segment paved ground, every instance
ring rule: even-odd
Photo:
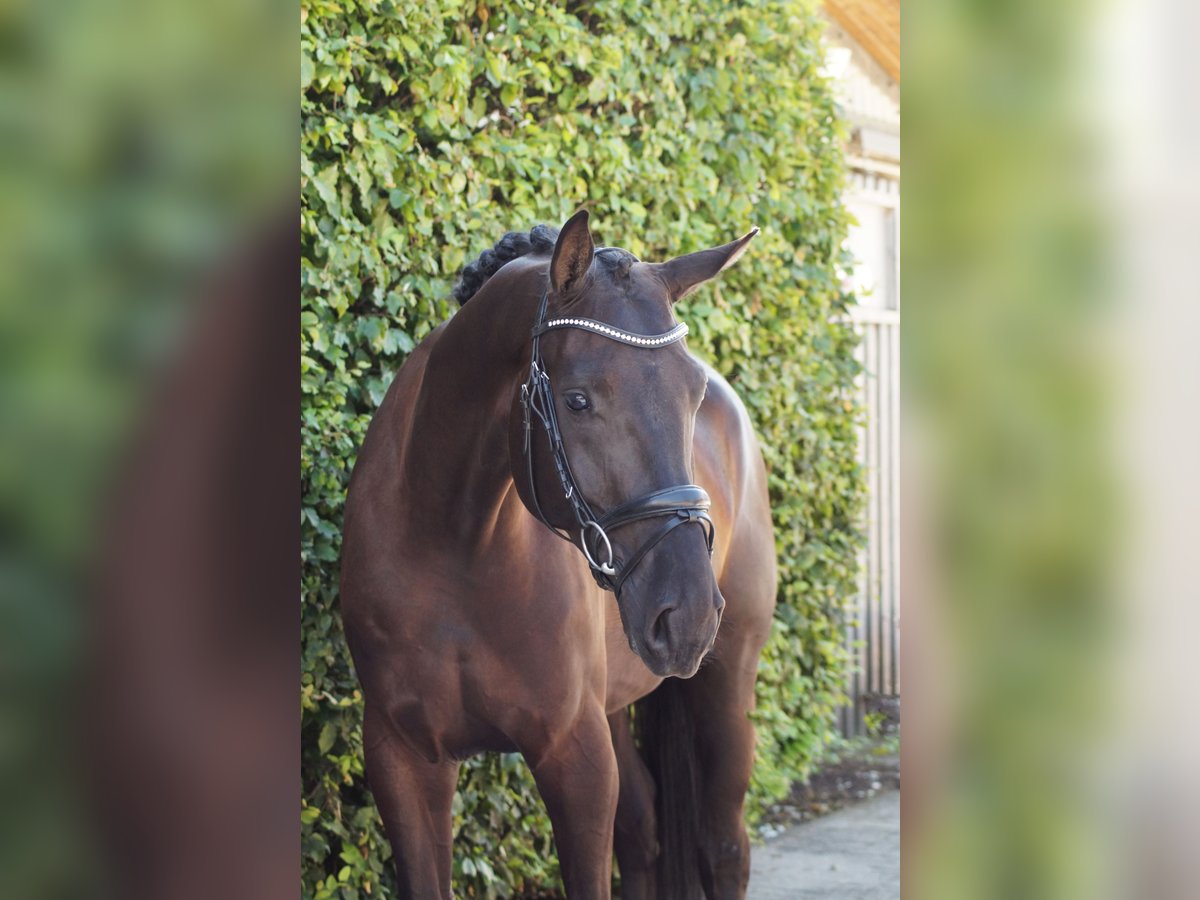
[[[892,789],[863,802],[812,821],[790,827],[781,835],[763,844],[752,847],[751,875],[747,900],[897,900],[900,889],[900,794]]]

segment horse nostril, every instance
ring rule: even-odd
[[[653,620],[647,634],[647,643],[658,652],[665,652],[669,646],[669,617],[674,611],[674,606],[666,606]]]

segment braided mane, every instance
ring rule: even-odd
[[[453,297],[461,305],[465,304],[502,266],[516,258],[533,253],[551,253],[558,238],[558,229],[544,224],[538,224],[527,232],[508,232],[490,249],[485,251],[474,261],[464,267],[453,291]]]

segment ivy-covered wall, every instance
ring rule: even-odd
[[[459,268],[507,231],[560,222],[587,204],[598,240],[655,260],[729,241],[757,223],[764,231],[737,266],[678,306],[692,330],[688,345],[724,372],[752,412],[769,465],[781,575],[777,621],[758,678],[758,762],[752,789],[752,811],[787,789],[830,735],[844,669],[842,603],[855,589],[861,476],[855,461],[854,331],[844,320],[841,247],[848,219],[839,204],[842,134],[829,85],[820,74],[819,21],[808,3],[761,0],[601,0],[565,4],[476,0],[302,0],[302,493],[303,895],[308,898],[393,897],[389,849],[363,778],[359,695],[341,630],[337,601],[340,520],[348,476],[372,413],[408,351],[453,310],[449,291]],[[556,863],[543,808],[521,759],[492,755],[465,766],[456,803],[455,880],[459,895],[505,897],[556,881]]]

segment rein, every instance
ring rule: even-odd
[[[712,501],[706,491],[695,484],[677,485],[657,490],[619,505],[600,516],[595,514],[579,489],[571,470],[558,421],[550,379],[542,360],[540,342],[544,335],[557,329],[574,328],[631,346],[655,349],[677,342],[688,333],[687,325],[681,323],[663,334],[651,335],[632,333],[592,319],[574,317],[546,320],[549,294],[546,290],[541,297],[536,321],[532,330],[532,352],[529,377],[521,388],[520,400],[524,416],[524,451],[530,492],[536,517],[554,534],[570,542],[572,535],[548,522],[539,502],[533,468],[532,439],[533,415],[540,420],[547,435],[553,460],[565,498],[572,509],[579,528],[579,544],[598,585],[617,594],[628,577],[649,552],[677,527],[694,522],[703,527],[710,557],[713,550],[715,527],[708,512]],[[609,532],[629,524],[651,518],[666,518],[666,523],[617,570]]]

